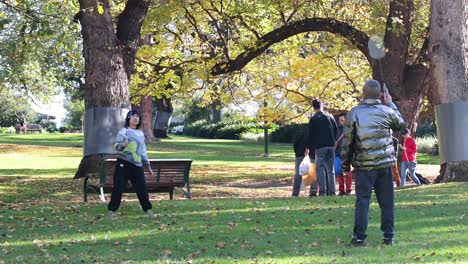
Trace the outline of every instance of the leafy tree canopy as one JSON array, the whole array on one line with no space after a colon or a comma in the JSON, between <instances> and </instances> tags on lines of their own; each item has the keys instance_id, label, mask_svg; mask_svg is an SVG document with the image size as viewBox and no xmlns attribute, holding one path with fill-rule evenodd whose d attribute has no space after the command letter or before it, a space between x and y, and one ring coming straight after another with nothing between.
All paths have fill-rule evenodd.
<instances>
[{"instance_id":1,"label":"leafy tree canopy","mask_svg":"<svg viewBox=\"0 0 468 264\"><path fill-rule=\"evenodd\" d=\"M27 99L12 92L6 89L2 89L2 87L0 84L0 127L5 127L14 126L21 121L23 121L27 123L31 123L35 121L36 115L32 108Z\"/></svg>"},{"instance_id":2,"label":"leafy tree canopy","mask_svg":"<svg viewBox=\"0 0 468 264\"><path fill-rule=\"evenodd\" d=\"M268 121L287 121L300 117L309 110L311 100L316 97L320 97L329 103L329 107L337 110L346 109L356 104L360 88L365 79L371 78L371 72L366 58L348 39L326 32L306 32L295 35L273 45L263 54L259 54L245 66L228 75L220 76L216 75L215 67L227 67L220 64L243 56L246 51L257 49L262 37L274 30L308 18L320 17L330 19L331 26L336 21L341 21L367 34L384 36L390 1L343 1L339 0L319 1L279 1L271 0L249 1L192 0L159 2L149 11L143 30L143 35L151 35L154 39L154 44L147 44L140 48L138 55L137 76L133 77L131 86L134 94L138 93L169 97L175 94L179 96L190 98L195 95L202 98L201 105L206 105L220 99L224 104L253 100L262 106L265 100L268 106L259 111L259 117ZM423 36L427 26L429 0L414 0L415 8L410 57L416 60L418 51L424 40ZM397 17L392 25L394 32L400 30L400 22ZM167 89L169 81L173 89Z\"/></svg>"},{"instance_id":3,"label":"leafy tree canopy","mask_svg":"<svg viewBox=\"0 0 468 264\"><path fill-rule=\"evenodd\" d=\"M61 88L70 91L80 86L76 85L82 76L83 68L83 60L81 56L81 42L79 38L79 25L73 22L73 15L78 11L77 0L50 0L46 1L34 0L0 0L0 58L0 82L8 89L46 101Z\"/></svg>"},{"instance_id":4,"label":"leafy tree canopy","mask_svg":"<svg viewBox=\"0 0 468 264\"><path fill-rule=\"evenodd\" d=\"M83 99L79 100L75 100L67 99L64 106L67 111L67 114L64 119L64 125L67 126L72 126L70 127L81 129L82 126L84 121L85 107L84 101Z\"/></svg>"}]
</instances>

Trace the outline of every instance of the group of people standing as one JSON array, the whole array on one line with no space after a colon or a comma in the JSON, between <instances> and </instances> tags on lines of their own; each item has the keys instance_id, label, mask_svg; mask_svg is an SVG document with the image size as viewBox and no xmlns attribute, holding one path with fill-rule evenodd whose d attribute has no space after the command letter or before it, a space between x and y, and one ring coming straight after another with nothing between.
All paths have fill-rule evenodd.
<instances>
[{"instance_id":1,"label":"group of people standing","mask_svg":"<svg viewBox=\"0 0 468 264\"><path fill-rule=\"evenodd\" d=\"M343 137L343 131L346 115L343 113L339 115L337 123L332 115L323 110L323 102L316 98L312 103L315 112L309 122L308 129L298 136L294 143L294 147L296 158L296 171L293 188L292 196L298 196L300 191L301 177L298 172L298 168L304 157L308 155L311 160L316 163L317 177L317 182L311 185L310 189L309 196L323 195L335 195L336 191L335 173L339 183L339 195L351 194L351 175L342 171L339 157L341 150L341 141ZM345 180L346 178L346 192L344 186Z\"/></svg>"},{"instance_id":2,"label":"group of people standing","mask_svg":"<svg viewBox=\"0 0 468 264\"><path fill-rule=\"evenodd\" d=\"M292 196L299 196L301 177L298 173L298 166L307 154L316 165L317 183L310 186L309 196L316 196L318 186L318 195L336 195L335 172L339 187L339 195L350 195L352 179L351 166L354 168L355 188L356 195L354 233L351 245L356 246L364 246L368 221L368 212L372 190L374 189L381 211L381 228L384 237L383 243L387 245L393 244L394 232L394 187L392 170L396 161L396 154L392 133L401 131L404 139L403 145L399 145L403 153L401 168L401 186L405 185L406 173L408 169L411 178L417 185L421 185L415 174L417 146L405 125L402 117L392 100L385 85L381 86L379 82L374 80L369 80L364 85L362 92L362 101L347 114L339 114L337 123L333 116L323 110L323 103L318 99L313 100L314 115L310 118L307 130L295 140L294 147L296 158L296 171Z\"/></svg>"}]
</instances>

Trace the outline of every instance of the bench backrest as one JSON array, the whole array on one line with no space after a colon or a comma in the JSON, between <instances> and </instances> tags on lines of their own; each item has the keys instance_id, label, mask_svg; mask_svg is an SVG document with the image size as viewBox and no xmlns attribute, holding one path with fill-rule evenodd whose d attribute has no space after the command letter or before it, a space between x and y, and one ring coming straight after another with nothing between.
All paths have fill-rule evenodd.
<instances>
[{"instance_id":1,"label":"bench backrest","mask_svg":"<svg viewBox=\"0 0 468 264\"><path fill-rule=\"evenodd\" d=\"M160 187L184 187L189 181L189 174L192 160L188 159L150 159L150 163L154 173L151 178L145 167L145 177L148 190ZM104 186L105 189L112 188L113 184L113 177L116 163L116 159L105 159L101 167L100 176L100 181Z\"/></svg>"},{"instance_id":2,"label":"bench backrest","mask_svg":"<svg viewBox=\"0 0 468 264\"><path fill-rule=\"evenodd\" d=\"M37 131L41 130L41 129L40 125L36 124L27 124L26 126L27 130L39 130Z\"/></svg>"}]
</instances>

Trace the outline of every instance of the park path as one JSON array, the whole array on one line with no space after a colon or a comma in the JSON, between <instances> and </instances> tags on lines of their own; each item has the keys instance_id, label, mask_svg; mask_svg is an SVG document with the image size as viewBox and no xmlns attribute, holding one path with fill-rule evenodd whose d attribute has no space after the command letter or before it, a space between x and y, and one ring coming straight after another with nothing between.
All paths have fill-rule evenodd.
<instances>
[{"instance_id":1,"label":"park path","mask_svg":"<svg viewBox=\"0 0 468 264\"><path fill-rule=\"evenodd\" d=\"M287 197L291 195L292 191L292 185L293 171L291 174L291 179L273 182L253 182L233 183L229 183L225 185L218 186L212 185L193 185L192 188L194 198L252 198L259 197L257 198L280 197ZM416 171L421 174L432 182L439 173L439 165L418 165ZM308 196L308 187L301 191L300 196ZM408 180L407 185L414 185L414 183ZM352 188L354 194L354 180Z\"/></svg>"}]
</instances>

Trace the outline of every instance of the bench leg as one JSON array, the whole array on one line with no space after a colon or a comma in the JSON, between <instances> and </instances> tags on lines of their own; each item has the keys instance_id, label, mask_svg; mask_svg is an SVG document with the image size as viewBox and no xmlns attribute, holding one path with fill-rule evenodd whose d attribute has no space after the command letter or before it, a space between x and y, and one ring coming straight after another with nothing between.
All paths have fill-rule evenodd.
<instances>
[{"instance_id":1,"label":"bench leg","mask_svg":"<svg viewBox=\"0 0 468 264\"><path fill-rule=\"evenodd\" d=\"M103 203L107 202L105 200L104 190L103 187L100 187L99 189L100 191L99 196L102 203Z\"/></svg>"},{"instance_id":2,"label":"bench leg","mask_svg":"<svg viewBox=\"0 0 468 264\"><path fill-rule=\"evenodd\" d=\"M171 188L169 192L169 196L170 200L173 200L174 188Z\"/></svg>"},{"instance_id":3,"label":"bench leg","mask_svg":"<svg viewBox=\"0 0 468 264\"><path fill-rule=\"evenodd\" d=\"M187 187L185 191L183 188L176 187L187 197L185 198L190 199L192 198L191 196L189 184L187 182Z\"/></svg>"},{"instance_id":4,"label":"bench leg","mask_svg":"<svg viewBox=\"0 0 468 264\"><path fill-rule=\"evenodd\" d=\"M187 196L186 194L187 198L187 199L191 199L192 197L191 198L190 185L188 181L186 184L187 185L186 190L187 188Z\"/></svg>"},{"instance_id":5,"label":"bench leg","mask_svg":"<svg viewBox=\"0 0 468 264\"><path fill-rule=\"evenodd\" d=\"M88 177L85 177L83 185L83 202L86 202L84 203L88 202L87 195L87 187Z\"/></svg>"}]
</instances>

